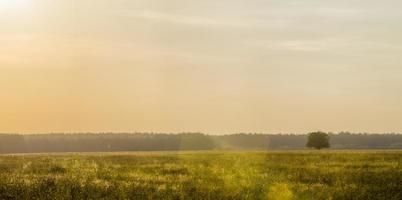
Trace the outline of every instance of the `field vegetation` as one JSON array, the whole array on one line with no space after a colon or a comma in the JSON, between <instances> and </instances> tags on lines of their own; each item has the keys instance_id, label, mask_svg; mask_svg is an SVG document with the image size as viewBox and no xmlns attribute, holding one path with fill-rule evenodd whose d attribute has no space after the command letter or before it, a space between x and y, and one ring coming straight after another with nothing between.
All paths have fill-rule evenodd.
<instances>
[{"instance_id":1,"label":"field vegetation","mask_svg":"<svg viewBox=\"0 0 402 200\"><path fill-rule=\"evenodd\" d=\"M0 199L139 199L270 199L274 200L323 199L373 199L396 200L402 199L402 151L293 151L247 152L206 151L200 152L104 153L67 154L0 155Z\"/></svg>"}]
</instances>

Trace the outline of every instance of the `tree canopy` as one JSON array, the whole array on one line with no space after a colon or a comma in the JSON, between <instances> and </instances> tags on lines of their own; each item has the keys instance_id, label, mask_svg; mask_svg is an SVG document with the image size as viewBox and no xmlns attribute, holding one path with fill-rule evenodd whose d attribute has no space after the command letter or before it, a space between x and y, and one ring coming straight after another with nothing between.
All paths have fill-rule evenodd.
<instances>
[{"instance_id":1,"label":"tree canopy","mask_svg":"<svg viewBox=\"0 0 402 200\"><path fill-rule=\"evenodd\" d=\"M328 148L330 147L329 139L330 139L329 135L326 133L318 131L319 132L313 132L308 134L308 138L307 142L306 147L311 148L319 149Z\"/></svg>"},{"instance_id":2,"label":"tree canopy","mask_svg":"<svg viewBox=\"0 0 402 200\"><path fill-rule=\"evenodd\" d=\"M62 152L102 152L125 151L149 151L204 150L218 149L227 150L248 150L291 149L305 149L310 135L304 134L254 134L212 135L207 135L199 133L167 134L141 133L78 133L74 134L0 134L0 153L27 153ZM330 138L329 143L332 149L402 149L402 134L391 133L389 134L368 134L364 133L354 134L346 132L336 134L332 133L327 133Z\"/></svg>"}]
</instances>

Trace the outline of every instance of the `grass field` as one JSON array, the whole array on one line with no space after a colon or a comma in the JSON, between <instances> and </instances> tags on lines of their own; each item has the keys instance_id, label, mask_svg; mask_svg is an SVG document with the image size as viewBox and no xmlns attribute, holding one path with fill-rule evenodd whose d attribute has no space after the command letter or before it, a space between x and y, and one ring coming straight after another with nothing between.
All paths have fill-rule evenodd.
<instances>
[{"instance_id":1,"label":"grass field","mask_svg":"<svg viewBox=\"0 0 402 200\"><path fill-rule=\"evenodd\" d=\"M144 153L104 153L21 155L8 155L0 156L0 199L181 199L270 199L274 200L303 199L373 199L398 200L402 199L402 151L288 151L266 152L212 152L186 152L180 153L166 152Z\"/></svg>"}]
</instances>

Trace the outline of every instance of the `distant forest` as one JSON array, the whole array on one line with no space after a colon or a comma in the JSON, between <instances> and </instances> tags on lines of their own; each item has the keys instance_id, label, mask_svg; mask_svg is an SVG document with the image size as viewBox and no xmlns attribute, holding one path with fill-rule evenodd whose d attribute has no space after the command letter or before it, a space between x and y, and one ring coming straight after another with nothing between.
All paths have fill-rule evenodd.
<instances>
[{"instance_id":1,"label":"distant forest","mask_svg":"<svg viewBox=\"0 0 402 200\"><path fill-rule=\"evenodd\" d=\"M28 135L14 134L0 134L0 153L4 154L11 153L34 153L57 152L105 152L128 151L165 151L188 150L269 150L294 149L306 149L305 145L307 140L307 135L285 134L244 134L222 135L207 135L199 133L166 134L144 133L101 133L95 134L89 133L81 134L32 134ZM402 134L354 134L342 132L337 134L330 133L330 143L332 149L402 149Z\"/></svg>"}]
</instances>

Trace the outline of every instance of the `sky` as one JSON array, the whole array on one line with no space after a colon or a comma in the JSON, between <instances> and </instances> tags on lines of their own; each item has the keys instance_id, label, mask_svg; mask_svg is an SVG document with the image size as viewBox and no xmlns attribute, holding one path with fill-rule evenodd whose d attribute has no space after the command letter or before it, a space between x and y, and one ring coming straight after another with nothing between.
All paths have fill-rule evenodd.
<instances>
[{"instance_id":1,"label":"sky","mask_svg":"<svg viewBox=\"0 0 402 200\"><path fill-rule=\"evenodd\" d=\"M214 0L36 0L0 0L0 133L102 132L201 132L215 134L246 132L281 133L305 133L310 131L393 132L402 132L402 11L402 1L396 0Z\"/></svg>"}]
</instances>

